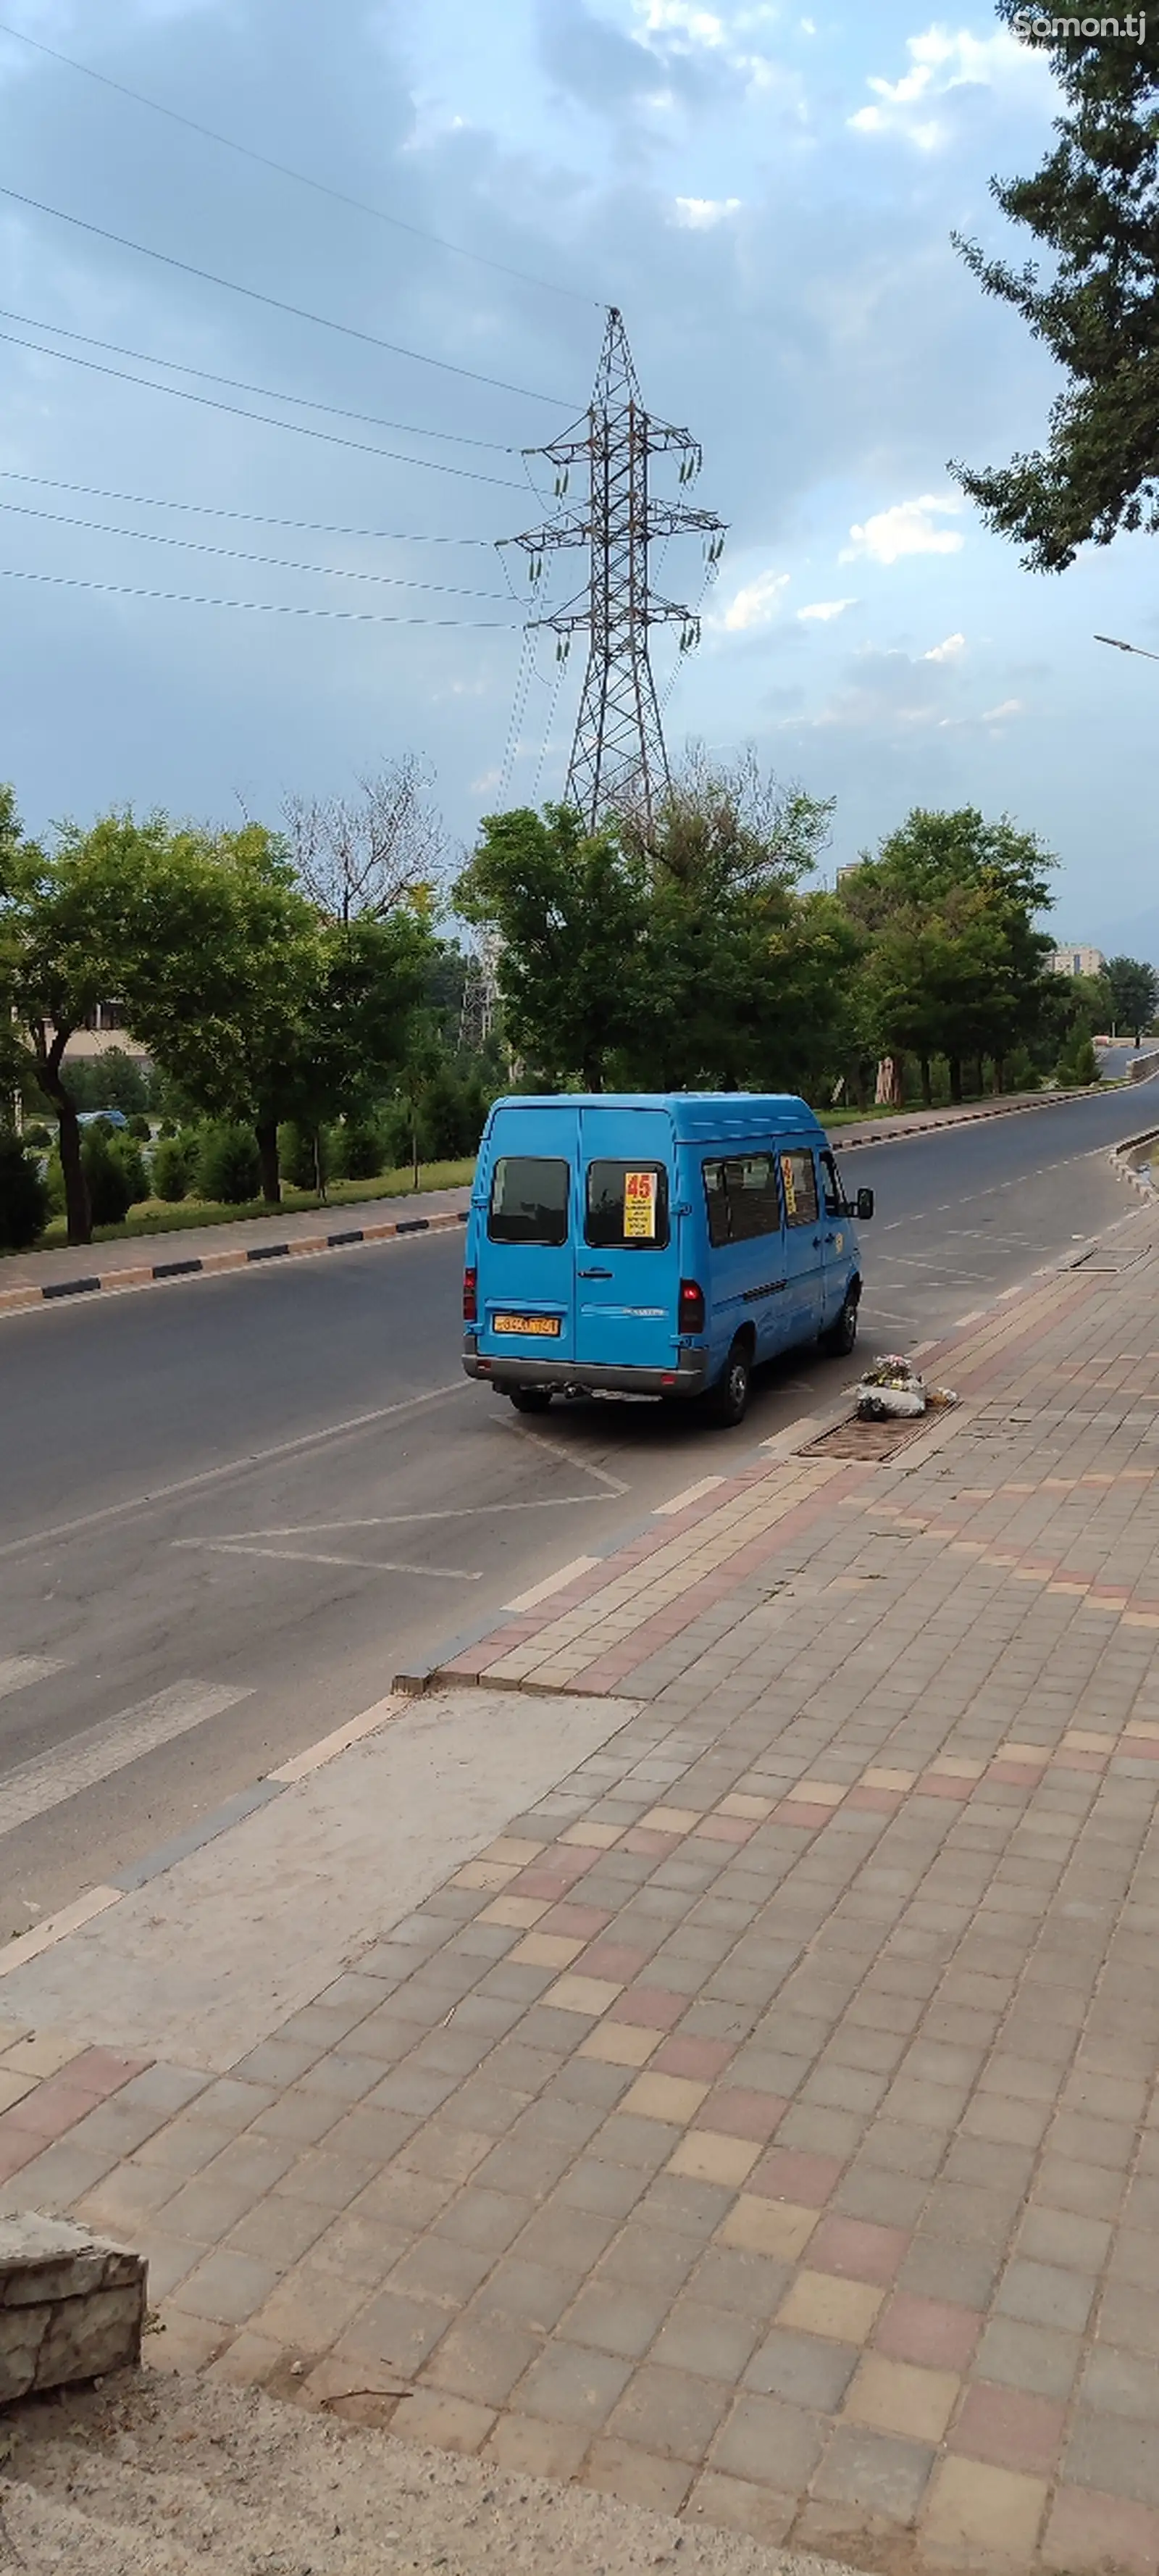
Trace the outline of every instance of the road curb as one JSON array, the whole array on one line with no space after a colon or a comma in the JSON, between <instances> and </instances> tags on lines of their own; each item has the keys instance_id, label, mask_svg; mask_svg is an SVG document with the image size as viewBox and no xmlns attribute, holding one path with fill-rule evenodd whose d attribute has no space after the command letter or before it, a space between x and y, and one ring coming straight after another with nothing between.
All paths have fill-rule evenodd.
<instances>
[{"instance_id":1,"label":"road curb","mask_svg":"<svg viewBox=\"0 0 1159 2576\"><path fill-rule=\"evenodd\" d=\"M242 1270L270 1260L304 1258L422 1233L447 1231L467 1223L467 1209L381 1223L282 1242L225 1248L220 1252L152 1264L126 1265L108 1272L0 1290L0 1316L79 1296L114 1293L161 1285L167 1282Z\"/></svg>"},{"instance_id":2,"label":"road curb","mask_svg":"<svg viewBox=\"0 0 1159 2576\"><path fill-rule=\"evenodd\" d=\"M1128 1182L1146 1202L1154 1199L1155 1191L1150 1175L1138 1171L1126 1158L1144 1146L1159 1139L1159 1127L1153 1127L1123 1140L1110 1151L1109 1160L1120 1177Z\"/></svg>"}]
</instances>

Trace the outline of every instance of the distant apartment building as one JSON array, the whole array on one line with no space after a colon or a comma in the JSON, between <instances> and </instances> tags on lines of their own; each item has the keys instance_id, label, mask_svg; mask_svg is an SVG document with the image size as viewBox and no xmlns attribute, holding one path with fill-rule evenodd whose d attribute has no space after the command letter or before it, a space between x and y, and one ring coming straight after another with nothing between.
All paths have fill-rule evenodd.
<instances>
[{"instance_id":1,"label":"distant apartment building","mask_svg":"<svg viewBox=\"0 0 1159 2576\"><path fill-rule=\"evenodd\" d=\"M123 1005L116 999L97 1004L69 1039L67 1054L69 1061L93 1060L116 1049L139 1062L148 1062L147 1051L126 1029Z\"/></svg>"},{"instance_id":2,"label":"distant apartment building","mask_svg":"<svg viewBox=\"0 0 1159 2576\"><path fill-rule=\"evenodd\" d=\"M1103 974L1106 962L1103 952L1094 946L1062 944L1054 950L1047 961L1049 970L1057 974L1093 977Z\"/></svg>"}]
</instances>

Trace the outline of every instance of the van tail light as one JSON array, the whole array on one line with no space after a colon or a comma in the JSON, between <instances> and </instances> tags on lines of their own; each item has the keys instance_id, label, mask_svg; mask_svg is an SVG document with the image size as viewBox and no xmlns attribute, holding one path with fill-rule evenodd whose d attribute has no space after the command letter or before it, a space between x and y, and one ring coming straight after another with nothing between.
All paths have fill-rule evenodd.
<instances>
[{"instance_id":1,"label":"van tail light","mask_svg":"<svg viewBox=\"0 0 1159 2576\"><path fill-rule=\"evenodd\" d=\"M703 1290L697 1282L685 1279L680 1282L678 1314L678 1326L681 1332L698 1333L703 1331L705 1323L705 1299Z\"/></svg>"},{"instance_id":2,"label":"van tail light","mask_svg":"<svg viewBox=\"0 0 1159 2576\"><path fill-rule=\"evenodd\" d=\"M464 1323L473 1324L477 1321L477 1270L473 1267L466 1267L463 1276L462 1303L462 1315Z\"/></svg>"}]
</instances>

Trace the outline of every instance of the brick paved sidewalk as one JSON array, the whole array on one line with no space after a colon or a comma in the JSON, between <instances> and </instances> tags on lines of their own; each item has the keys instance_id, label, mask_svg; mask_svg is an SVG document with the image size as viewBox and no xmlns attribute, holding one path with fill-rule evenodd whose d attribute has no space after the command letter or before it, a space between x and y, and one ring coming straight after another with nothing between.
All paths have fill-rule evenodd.
<instances>
[{"instance_id":1,"label":"brick paved sidewalk","mask_svg":"<svg viewBox=\"0 0 1159 2576\"><path fill-rule=\"evenodd\" d=\"M625 1723L608 1743L225 2077L80 2055L0 2112L0 2198L9 2205L69 2208L144 2245L165 2327L151 2355L383 2424L398 2434L891 2567L899 2544L942 2563L1159 2570L1159 1832L1159 1563L1159 1216L1143 1208L1081 1267L1002 1305L929 1363L964 1399L884 1468L768 1445L603 1565L585 1568L452 1666L459 1680L626 1695Z\"/></svg>"}]
</instances>

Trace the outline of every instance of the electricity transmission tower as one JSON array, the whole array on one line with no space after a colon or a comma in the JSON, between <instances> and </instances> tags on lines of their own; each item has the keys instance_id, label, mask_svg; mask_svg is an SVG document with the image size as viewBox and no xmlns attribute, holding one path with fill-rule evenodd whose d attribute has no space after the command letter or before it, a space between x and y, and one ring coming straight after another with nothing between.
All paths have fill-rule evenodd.
<instances>
[{"instance_id":1,"label":"electricity transmission tower","mask_svg":"<svg viewBox=\"0 0 1159 2576\"><path fill-rule=\"evenodd\" d=\"M654 497L649 490L649 460L656 455L678 455L681 487L693 480L702 463L701 447L689 431L651 418L644 407L621 315L614 306L609 313L592 401L583 428L536 451L556 467L556 496L564 497L573 464L587 467L588 506L509 540L529 556L532 581L540 579L548 553L585 544L590 558L586 596L531 622L532 628L554 630L561 660L575 632L589 635L588 659L564 794L593 830L600 816L630 793L650 812L669 778L660 711L649 655L649 629L659 623L680 623L682 652L699 642L697 612L658 594L650 585L649 550L654 541L695 530L708 536L707 561L710 576L723 550L724 522L713 512Z\"/></svg>"}]
</instances>

